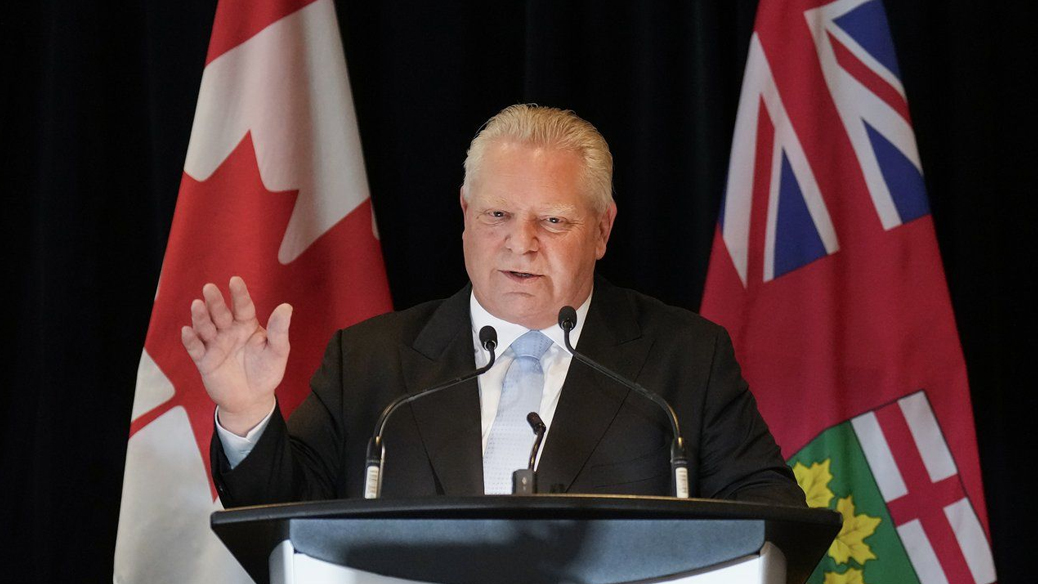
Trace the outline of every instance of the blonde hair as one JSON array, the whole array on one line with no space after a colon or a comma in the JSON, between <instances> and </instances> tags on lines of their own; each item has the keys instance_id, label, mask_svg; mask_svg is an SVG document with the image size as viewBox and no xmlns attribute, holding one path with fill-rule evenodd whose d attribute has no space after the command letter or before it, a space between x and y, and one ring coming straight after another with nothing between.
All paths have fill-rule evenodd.
<instances>
[{"instance_id":1,"label":"blonde hair","mask_svg":"<svg viewBox=\"0 0 1038 584\"><path fill-rule=\"evenodd\" d=\"M469 200L472 183L480 171L484 155L488 146L496 141L512 141L527 145L577 153L583 160L584 174L583 179L584 189L594 209L601 214L612 201L612 183L613 161L607 142L594 126L571 111L531 104L517 104L506 108L488 120L471 143L464 163L465 175L463 186L465 199Z\"/></svg>"}]
</instances>

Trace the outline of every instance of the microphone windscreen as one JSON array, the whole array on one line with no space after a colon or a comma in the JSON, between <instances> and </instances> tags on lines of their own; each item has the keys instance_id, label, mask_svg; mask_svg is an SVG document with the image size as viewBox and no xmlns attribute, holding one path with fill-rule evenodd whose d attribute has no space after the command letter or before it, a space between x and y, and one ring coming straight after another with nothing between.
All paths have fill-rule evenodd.
<instances>
[{"instance_id":1,"label":"microphone windscreen","mask_svg":"<svg viewBox=\"0 0 1038 584\"><path fill-rule=\"evenodd\" d=\"M567 331L575 328L577 321L577 317L576 310L570 306L565 306L559 311L558 320L558 324L562 329Z\"/></svg>"},{"instance_id":2,"label":"microphone windscreen","mask_svg":"<svg viewBox=\"0 0 1038 584\"><path fill-rule=\"evenodd\" d=\"M537 412L531 411L527 416L527 420L534 432L539 432L542 428L546 428L545 424Z\"/></svg>"},{"instance_id":3,"label":"microphone windscreen","mask_svg":"<svg viewBox=\"0 0 1038 584\"><path fill-rule=\"evenodd\" d=\"M481 328L479 332L479 337L480 345L485 349L489 351L496 348L498 342L496 330L492 326L488 325Z\"/></svg>"}]
</instances>

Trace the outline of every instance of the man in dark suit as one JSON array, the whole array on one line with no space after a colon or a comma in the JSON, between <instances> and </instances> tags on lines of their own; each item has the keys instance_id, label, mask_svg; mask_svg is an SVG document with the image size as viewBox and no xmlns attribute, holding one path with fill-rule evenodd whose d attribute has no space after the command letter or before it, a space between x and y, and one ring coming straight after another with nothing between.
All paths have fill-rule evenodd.
<instances>
[{"instance_id":1,"label":"man in dark suit","mask_svg":"<svg viewBox=\"0 0 1038 584\"><path fill-rule=\"evenodd\" d=\"M241 279L231 280L232 309L227 307L219 290L209 283L192 306L192 327L184 327L183 340L219 410L212 448L214 478L226 506L362 495L366 441L381 409L395 397L462 375L487 361L474 333L487 323L498 329L500 361L484 376L413 403L399 412L386 427L383 496L469 495L502 492L503 470L518 468L534 436L509 427L518 395L544 418L549 430L537 466L542 492L668 495L670 426L658 408L642 396L572 360L555 320L562 306L578 307L578 328L572 332L580 351L665 397L678 413L690 460L691 495L803 506L804 498L758 412L754 400L740 374L727 333L698 316L594 277L594 265L604 254L617 209L611 197L612 159L604 139L591 125L571 112L525 105L507 108L490 120L469 149L460 203L465 217L464 252L471 285L450 298L372 319L335 334L311 383L312 392L285 424L273 395L285 369L291 306L278 306L263 330ZM524 338L541 347L535 355L524 354Z\"/></svg>"}]
</instances>

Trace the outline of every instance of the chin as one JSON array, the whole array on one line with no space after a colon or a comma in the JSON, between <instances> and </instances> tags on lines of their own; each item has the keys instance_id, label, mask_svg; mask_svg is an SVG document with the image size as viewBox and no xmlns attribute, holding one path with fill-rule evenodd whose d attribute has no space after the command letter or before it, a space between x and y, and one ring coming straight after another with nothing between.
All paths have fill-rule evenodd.
<instances>
[{"instance_id":1,"label":"chin","mask_svg":"<svg viewBox=\"0 0 1038 584\"><path fill-rule=\"evenodd\" d=\"M523 312L514 322L531 329L541 329L548 328L557 321L557 309L542 308L535 311Z\"/></svg>"}]
</instances>

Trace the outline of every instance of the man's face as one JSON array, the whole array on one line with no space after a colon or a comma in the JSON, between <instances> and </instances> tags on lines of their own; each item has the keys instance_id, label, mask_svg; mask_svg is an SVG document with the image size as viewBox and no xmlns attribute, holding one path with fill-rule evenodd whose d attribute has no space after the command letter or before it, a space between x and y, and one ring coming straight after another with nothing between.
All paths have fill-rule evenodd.
<instances>
[{"instance_id":1,"label":"man's face","mask_svg":"<svg viewBox=\"0 0 1038 584\"><path fill-rule=\"evenodd\" d=\"M487 147L480 172L470 186L469 201L461 200L465 224L463 236L465 261L476 299L493 315L531 329L547 328L556 322L559 309L566 305L577 307L585 301L591 291L595 261L603 257L616 211L613 203L602 214L595 211L582 189L582 162L577 153L539 148L500 140Z\"/></svg>"}]
</instances>

